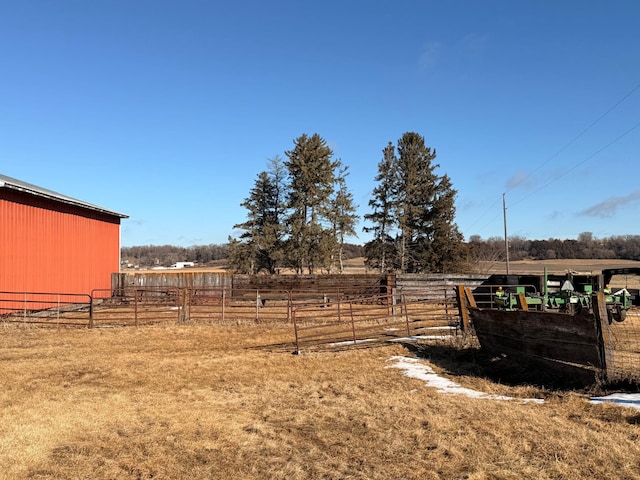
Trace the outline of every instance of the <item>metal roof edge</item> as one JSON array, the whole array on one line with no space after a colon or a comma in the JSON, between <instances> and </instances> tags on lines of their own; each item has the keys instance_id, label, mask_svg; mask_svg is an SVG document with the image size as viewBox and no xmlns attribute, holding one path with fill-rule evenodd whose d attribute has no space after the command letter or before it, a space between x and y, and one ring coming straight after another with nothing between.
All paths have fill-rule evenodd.
<instances>
[{"instance_id":1,"label":"metal roof edge","mask_svg":"<svg viewBox=\"0 0 640 480\"><path fill-rule=\"evenodd\" d=\"M67 204L76 206L90 210L96 211L101 213L122 218L129 218L128 215L117 212L92 204L49 190L0 174L0 188L4 188L22 192L32 195L41 197Z\"/></svg>"}]
</instances>

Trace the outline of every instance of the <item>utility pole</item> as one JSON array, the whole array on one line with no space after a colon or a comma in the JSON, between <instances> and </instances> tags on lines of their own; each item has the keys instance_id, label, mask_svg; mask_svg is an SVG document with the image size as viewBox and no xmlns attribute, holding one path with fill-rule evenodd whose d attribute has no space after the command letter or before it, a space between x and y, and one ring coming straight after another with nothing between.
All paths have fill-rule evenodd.
<instances>
[{"instance_id":1,"label":"utility pole","mask_svg":"<svg viewBox=\"0 0 640 480\"><path fill-rule=\"evenodd\" d=\"M508 276L510 272L509 269L509 249L507 231L506 203L505 194L503 192L503 208L504 230L504 238L506 258L506 273Z\"/></svg>"}]
</instances>

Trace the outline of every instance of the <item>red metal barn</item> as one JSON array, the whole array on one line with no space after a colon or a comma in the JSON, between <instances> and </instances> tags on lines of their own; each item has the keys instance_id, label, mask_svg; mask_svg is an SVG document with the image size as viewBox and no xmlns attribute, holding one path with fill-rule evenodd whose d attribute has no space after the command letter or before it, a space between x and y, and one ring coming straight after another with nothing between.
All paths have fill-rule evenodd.
<instances>
[{"instance_id":1,"label":"red metal barn","mask_svg":"<svg viewBox=\"0 0 640 480\"><path fill-rule=\"evenodd\" d=\"M0 175L0 292L15 292L79 293L90 294L93 289L109 289L111 285L111 274L120 270L120 221L128 216L8 177Z\"/></svg>"}]
</instances>

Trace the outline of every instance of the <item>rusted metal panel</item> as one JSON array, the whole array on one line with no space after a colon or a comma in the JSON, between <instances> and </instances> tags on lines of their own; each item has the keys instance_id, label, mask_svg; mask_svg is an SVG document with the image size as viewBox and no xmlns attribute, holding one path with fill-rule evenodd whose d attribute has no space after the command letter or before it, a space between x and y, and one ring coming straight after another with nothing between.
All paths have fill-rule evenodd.
<instances>
[{"instance_id":1,"label":"rusted metal panel","mask_svg":"<svg viewBox=\"0 0 640 480\"><path fill-rule=\"evenodd\" d=\"M97 211L86 210L79 206L57 202L53 200L24 193L0 188L0 276L0 290L11 291L72 293L87 293L96 288L111 288L111 273L119 270L120 228L120 217Z\"/></svg>"},{"instance_id":2,"label":"rusted metal panel","mask_svg":"<svg viewBox=\"0 0 640 480\"><path fill-rule=\"evenodd\" d=\"M404 295L398 295L393 302L394 308L389 310L386 298L370 298L367 302L346 300L328 305L320 301L294 304L291 311L297 354L303 350L320 349L339 349L374 345L389 342L446 342L450 344L456 341L460 328L456 318L451 314L455 309L454 299L450 298L448 302L443 302L424 300L411 300Z\"/></svg>"}]
</instances>

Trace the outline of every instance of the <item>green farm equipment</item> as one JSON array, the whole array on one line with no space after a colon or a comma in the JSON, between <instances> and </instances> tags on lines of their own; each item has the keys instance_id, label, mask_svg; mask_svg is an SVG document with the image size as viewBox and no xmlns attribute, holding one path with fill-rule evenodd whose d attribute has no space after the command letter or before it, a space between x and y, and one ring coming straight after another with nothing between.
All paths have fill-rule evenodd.
<instances>
[{"instance_id":1,"label":"green farm equipment","mask_svg":"<svg viewBox=\"0 0 640 480\"><path fill-rule=\"evenodd\" d=\"M567 279L560 286L556 285L550 286L545 268L542 293L532 292L524 286L515 285L510 286L505 290L500 286L496 291L493 299L494 305L501 309L514 310L523 308L523 302L526 303L526 309L561 312L575 314L585 311L591 311L592 305L592 297L595 293L593 286L589 284L581 285L581 291L576 290L571 280ZM632 296L624 287L614 293L607 287L602 290L605 300L609 321L623 321L626 317L626 313L632 304Z\"/></svg>"}]
</instances>

